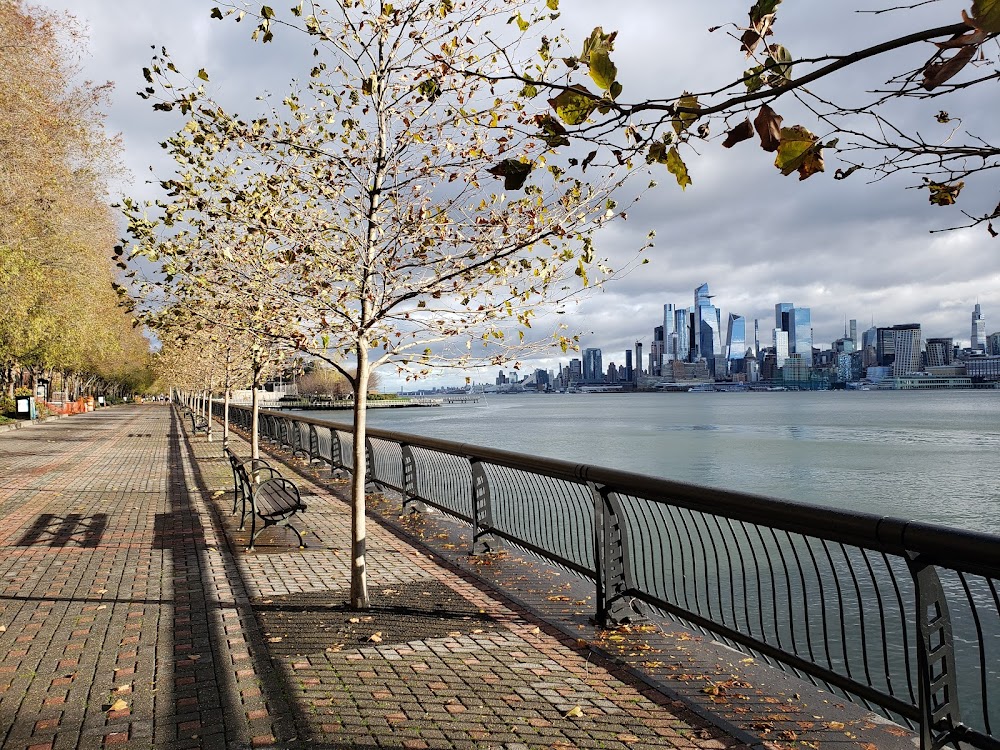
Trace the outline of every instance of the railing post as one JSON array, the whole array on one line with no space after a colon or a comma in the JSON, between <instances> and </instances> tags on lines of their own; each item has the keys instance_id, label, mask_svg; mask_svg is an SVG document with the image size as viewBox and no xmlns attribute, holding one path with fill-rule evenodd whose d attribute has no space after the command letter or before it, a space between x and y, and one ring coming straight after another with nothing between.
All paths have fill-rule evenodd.
<instances>
[{"instance_id":1,"label":"railing post","mask_svg":"<svg viewBox=\"0 0 1000 750\"><path fill-rule=\"evenodd\" d=\"M315 461L322 460L320 453L317 431L315 425L310 423L308 426L309 447L308 454L309 463L311 464Z\"/></svg>"},{"instance_id":2,"label":"railing post","mask_svg":"<svg viewBox=\"0 0 1000 750\"><path fill-rule=\"evenodd\" d=\"M422 513L426 510L426 506L419 498L419 491L415 459L411 446L406 443L400 443L402 458L403 490L403 500L402 507L403 511L408 510L412 513Z\"/></svg>"},{"instance_id":3,"label":"railing post","mask_svg":"<svg viewBox=\"0 0 1000 750\"><path fill-rule=\"evenodd\" d=\"M488 478L479 460L470 458L472 474L472 508L473 530L472 543L470 554L477 555L495 551L500 548L492 534L493 525L492 502L491 491Z\"/></svg>"},{"instance_id":4,"label":"railing post","mask_svg":"<svg viewBox=\"0 0 1000 750\"><path fill-rule=\"evenodd\" d=\"M598 487L594 482L588 482L594 501L594 556L596 563L596 601L597 605L596 620L601 627L610 627L634 621L643 615L638 602L625 600L629 576L627 553L628 546L626 530L621 522L622 515L619 501L607 487Z\"/></svg>"},{"instance_id":5,"label":"railing post","mask_svg":"<svg viewBox=\"0 0 1000 750\"><path fill-rule=\"evenodd\" d=\"M343 476L345 469L343 458L342 444L337 430L330 428L330 454L331 476L338 479Z\"/></svg>"},{"instance_id":6,"label":"railing post","mask_svg":"<svg viewBox=\"0 0 1000 750\"><path fill-rule=\"evenodd\" d=\"M920 750L936 750L955 743L954 733L962 724L960 711L954 649L953 631L948 604L940 579L934 566L923 561L919 555L907 554L907 563L914 581L916 591L917 661L920 713Z\"/></svg>"},{"instance_id":7,"label":"railing post","mask_svg":"<svg viewBox=\"0 0 1000 750\"><path fill-rule=\"evenodd\" d=\"M384 486L379 482L375 476L375 461L373 444L370 438L366 436L365 441L366 480L366 491L373 491L384 492Z\"/></svg>"},{"instance_id":8,"label":"railing post","mask_svg":"<svg viewBox=\"0 0 1000 750\"><path fill-rule=\"evenodd\" d=\"M293 457L302 454L306 454L307 452L303 444L302 434L303 432L303 424L296 421L291 423L294 431L294 437L292 441L292 453Z\"/></svg>"}]
</instances>

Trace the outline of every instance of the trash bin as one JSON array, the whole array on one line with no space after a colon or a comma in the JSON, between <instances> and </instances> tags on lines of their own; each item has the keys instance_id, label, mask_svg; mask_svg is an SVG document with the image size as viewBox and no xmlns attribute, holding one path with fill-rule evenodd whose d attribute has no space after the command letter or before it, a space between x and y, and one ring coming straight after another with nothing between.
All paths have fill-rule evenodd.
<instances>
[{"instance_id":1,"label":"trash bin","mask_svg":"<svg viewBox=\"0 0 1000 750\"><path fill-rule=\"evenodd\" d=\"M98 401L99 406L103 407L106 405L106 401L104 396L98 396L97 402Z\"/></svg>"},{"instance_id":2,"label":"trash bin","mask_svg":"<svg viewBox=\"0 0 1000 750\"><path fill-rule=\"evenodd\" d=\"M34 399L30 396L15 396L16 403L15 414L16 418L21 419L27 419L34 420L37 416Z\"/></svg>"}]
</instances>

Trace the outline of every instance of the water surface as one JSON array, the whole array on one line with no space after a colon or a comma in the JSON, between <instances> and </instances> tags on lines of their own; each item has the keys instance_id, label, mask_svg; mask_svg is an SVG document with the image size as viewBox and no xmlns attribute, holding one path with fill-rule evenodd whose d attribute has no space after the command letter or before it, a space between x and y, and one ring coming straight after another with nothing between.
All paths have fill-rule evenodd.
<instances>
[{"instance_id":1,"label":"water surface","mask_svg":"<svg viewBox=\"0 0 1000 750\"><path fill-rule=\"evenodd\" d=\"M483 403L416 409L373 409L368 413L371 426L513 451L617 468L697 484L1000 533L1000 495L994 466L1000 447L1000 391L904 392L837 392L574 394L491 396ZM349 412L315 412L308 415L348 423Z\"/></svg>"}]
</instances>

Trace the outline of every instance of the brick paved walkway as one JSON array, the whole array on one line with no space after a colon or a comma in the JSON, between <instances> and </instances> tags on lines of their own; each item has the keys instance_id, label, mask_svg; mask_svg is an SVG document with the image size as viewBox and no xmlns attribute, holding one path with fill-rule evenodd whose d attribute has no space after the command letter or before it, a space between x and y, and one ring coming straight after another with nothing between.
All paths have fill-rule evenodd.
<instances>
[{"instance_id":1,"label":"brick paved walkway","mask_svg":"<svg viewBox=\"0 0 1000 750\"><path fill-rule=\"evenodd\" d=\"M232 479L218 443L187 439L179 419L163 404L110 409L0 434L0 740L3 748L193 747L522 748L738 748L744 746L633 679L613 675L530 620L375 523L369 526L373 609L363 615L346 610L348 524L347 507L315 486L306 486L310 547L299 551L286 530L270 529L249 555L230 515Z\"/></svg>"}]
</instances>

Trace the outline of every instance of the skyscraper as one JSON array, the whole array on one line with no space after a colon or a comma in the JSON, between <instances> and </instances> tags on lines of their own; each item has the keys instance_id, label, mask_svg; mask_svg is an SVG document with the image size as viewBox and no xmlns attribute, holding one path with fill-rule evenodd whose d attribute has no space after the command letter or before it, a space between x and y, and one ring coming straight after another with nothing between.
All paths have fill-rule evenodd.
<instances>
[{"instance_id":1,"label":"skyscraper","mask_svg":"<svg viewBox=\"0 0 1000 750\"><path fill-rule=\"evenodd\" d=\"M728 317L726 349L726 356L730 361L743 359L746 355L747 347L747 340L746 331L747 321L744 316L730 313Z\"/></svg>"},{"instance_id":2,"label":"skyscraper","mask_svg":"<svg viewBox=\"0 0 1000 750\"><path fill-rule=\"evenodd\" d=\"M660 376L664 359L664 326L655 326L654 333L650 351L650 365L649 374L652 376Z\"/></svg>"},{"instance_id":3,"label":"skyscraper","mask_svg":"<svg viewBox=\"0 0 1000 750\"><path fill-rule=\"evenodd\" d=\"M789 356L789 340L787 331L775 328L773 332L775 356L775 367L783 367L785 362Z\"/></svg>"},{"instance_id":4,"label":"skyscraper","mask_svg":"<svg viewBox=\"0 0 1000 750\"><path fill-rule=\"evenodd\" d=\"M788 335L788 354L799 354L811 367L813 342L812 338L811 309L804 307L796 307L791 303L778 303L775 307L775 329L785 331Z\"/></svg>"},{"instance_id":5,"label":"skyscraper","mask_svg":"<svg viewBox=\"0 0 1000 750\"><path fill-rule=\"evenodd\" d=\"M792 312L792 327L790 331L790 345L792 352L798 354L811 366L813 354L813 334L811 322L811 309L806 307L795 307Z\"/></svg>"},{"instance_id":6,"label":"skyscraper","mask_svg":"<svg viewBox=\"0 0 1000 750\"><path fill-rule=\"evenodd\" d=\"M877 328L873 326L862 334L861 348L863 349L870 346L875 348L877 343Z\"/></svg>"},{"instance_id":7,"label":"skyscraper","mask_svg":"<svg viewBox=\"0 0 1000 750\"><path fill-rule=\"evenodd\" d=\"M676 310L674 304L665 304L663 307L663 333L662 337L663 343L663 361L668 361L677 359L677 339Z\"/></svg>"},{"instance_id":8,"label":"skyscraper","mask_svg":"<svg viewBox=\"0 0 1000 750\"><path fill-rule=\"evenodd\" d=\"M986 342L986 323L981 311L980 303L976 303L971 318L971 342L970 347L974 350L985 350Z\"/></svg>"},{"instance_id":9,"label":"skyscraper","mask_svg":"<svg viewBox=\"0 0 1000 750\"><path fill-rule=\"evenodd\" d=\"M888 327L877 327L876 350L879 365L892 368L893 377L897 377L921 370L921 348L922 338L920 324L913 323Z\"/></svg>"},{"instance_id":10,"label":"skyscraper","mask_svg":"<svg viewBox=\"0 0 1000 750\"><path fill-rule=\"evenodd\" d=\"M786 314L794 307L792 303L779 303L775 305L775 329L788 331L788 321Z\"/></svg>"},{"instance_id":11,"label":"skyscraper","mask_svg":"<svg viewBox=\"0 0 1000 750\"><path fill-rule=\"evenodd\" d=\"M604 374L601 349L597 348L588 348L583 351L582 374L583 382L596 383L604 382Z\"/></svg>"},{"instance_id":12,"label":"skyscraper","mask_svg":"<svg viewBox=\"0 0 1000 750\"><path fill-rule=\"evenodd\" d=\"M927 365L930 367L935 367L951 365L953 361L953 340L950 338L929 338L926 342L926 349Z\"/></svg>"},{"instance_id":13,"label":"skyscraper","mask_svg":"<svg viewBox=\"0 0 1000 750\"><path fill-rule=\"evenodd\" d=\"M572 358L569 363L567 381L567 385L578 383L582 378L582 364L580 359Z\"/></svg>"},{"instance_id":14,"label":"skyscraper","mask_svg":"<svg viewBox=\"0 0 1000 750\"><path fill-rule=\"evenodd\" d=\"M712 304L708 284L704 283L694 290L694 345L693 360L704 359L709 365L714 375L714 361L716 356L723 356L722 337L721 311Z\"/></svg>"},{"instance_id":15,"label":"skyscraper","mask_svg":"<svg viewBox=\"0 0 1000 750\"><path fill-rule=\"evenodd\" d=\"M676 347L674 359L684 361L688 361L690 357L692 345L692 314L686 309L675 309L675 323Z\"/></svg>"}]
</instances>

